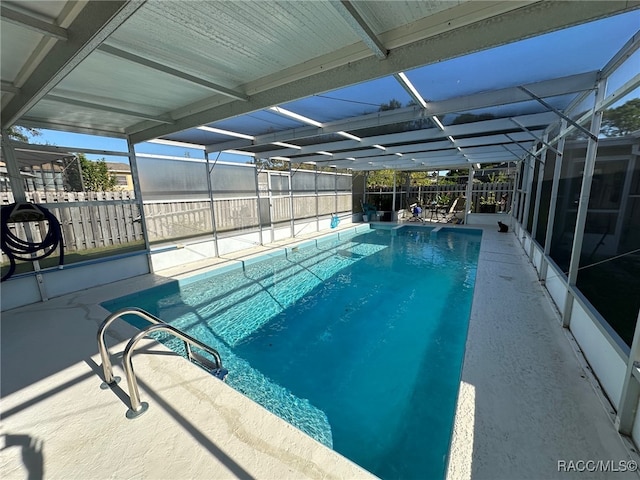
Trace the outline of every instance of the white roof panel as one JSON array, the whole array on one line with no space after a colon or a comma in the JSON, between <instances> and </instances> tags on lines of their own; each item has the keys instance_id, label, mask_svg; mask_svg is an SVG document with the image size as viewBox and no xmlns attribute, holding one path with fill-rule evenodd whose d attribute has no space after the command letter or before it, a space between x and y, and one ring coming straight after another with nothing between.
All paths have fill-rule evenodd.
<instances>
[{"instance_id":1,"label":"white roof panel","mask_svg":"<svg viewBox=\"0 0 640 480\"><path fill-rule=\"evenodd\" d=\"M319 146L348 141L372 149L371 139L386 140L401 154L401 146L443 137L436 123L447 124L453 114L488 112L500 117L544 110L515 87L574 74L577 78L548 83L542 96L563 109L576 93L593 87L581 73L597 71L638 29L638 2L440 1L244 1L114 0L107 2L2 2L2 128L18 124L80 132L127 136L135 143L157 138L206 144L208 150L245 148L248 152L295 151L304 146L305 156L317 157ZM582 36L563 31L552 49L534 48L543 38L530 38L581 24ZM608 34L591 20L631 12ZM515 56L511 43L526 38L532 47L526 55ZM480 121L464 125L474 135L484 135L487 124ZM400 71L416 84L417 94L401 83ZM407 106L418 100L427 100L427 108ZM290 112L274 114L269 108L275 106ZM207 124L217 131L192 130ZM240 135L226 135L218 130L230 130ZM481 50L475 57L461 56ZM384 112L385 104L397 110ZM9 13L15 7L22 16Z\"/></svg>"}]
</instances>

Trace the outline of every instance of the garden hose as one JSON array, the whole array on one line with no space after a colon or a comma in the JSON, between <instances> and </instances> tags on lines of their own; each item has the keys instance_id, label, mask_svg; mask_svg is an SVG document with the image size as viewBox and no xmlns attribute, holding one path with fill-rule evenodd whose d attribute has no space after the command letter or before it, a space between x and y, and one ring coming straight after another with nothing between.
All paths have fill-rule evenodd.
<instances>
[{"instance_id":1,"label":"garden hose","mask_svg":"<svg viewBox=\"0 0 640 480\"><path fill-rule=\"evenodd\" d=\"M29 203L14 203L1 207L0 222L0 248L8 257L10 264L8 272L0 279L2 283L14 274L16 267L16 260L27 261L40 260L52 254L60 246L59 265L64 265L64 253L61 227L57 218L45 207ZM48 221L48 231L41 242L30 242L17 237L9 228L9 223L23 222ZM45 250L40 256L31 256L40 250Z\"/></svg>"}]
</instances>

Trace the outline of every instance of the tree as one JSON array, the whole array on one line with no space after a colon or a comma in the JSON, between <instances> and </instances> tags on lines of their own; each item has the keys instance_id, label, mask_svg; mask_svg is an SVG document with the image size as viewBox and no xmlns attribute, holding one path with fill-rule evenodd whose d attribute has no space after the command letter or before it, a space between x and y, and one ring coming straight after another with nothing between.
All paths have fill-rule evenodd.
<instances>
[{"instance_id":1,"label":"tree","mask_svg":"<svg viewBox=\"0 0 640 480\"><path fill-rule=\"evenodd\" d=\"M394 170L388 169L383 170L377 170L369 172L367 183L368 188L377 187L393 187ZM407 182L407 178L412 174L410 172L396 171L395 174L396 186L401 186Z\"/></svg>"},{"instance_id":2,"label":"tree","mask_svg":"<svg viewBox=\"0 0 640 480\"><path fill-rule=\"evenodd\" d=\"M108 171L108 167L104 158L97 161L91 161L86 158L84 154L80 153L78 156L82 172L83 182L85 190L90 191L103 191L112 190L116 184L116 179L114 174Z\"/></svg>"},{"instance_id":3,"label":"tree","mask_svg":"<svg viewBox=\"0 0 640 480\"><path fill-rule=\"evenodd\" d=\"M402 105L400 101L394 98L393 98L387 103L380 104L379 111L386 111L403 108L402 107Z\"/></svg>"},{"instance_id":4,"label":"tree","mask_svg":"<svg viewBox=\"0 0 640 480\"><path fill-rule=\"evenodd\" d=\"M41 133L38 129L26 127L17 126L13 126L8 129L8 136L13 139L24 142L28 142L30 138L41 135Z\"/></svg>"},{"instance_id":5,"label":"tree","mask_svg":"<svg viewBox=\"0 0 640 480\"><path fill-rule=\"evenodd\" d=\"M253 162L257 167L259 171L265 170L288 171L289 169L289 163L284 161L271 158L263 158L255 157Z\"/></svg>"},{"instance_id":6,"label":"tree","mask_svg":"<svg viewBox=\"0 0 640 480\"><path fill-rule=\"evenodd\" d=\"M468 169L454 169L447 172L445 178L441 179L443 184L455 184L466 183L468 176Z\"/></svg>"},{"instance_id":7,"label":"tree","mask_svg":"<svg viewBox=\"0 0 640 480\"><path fill-rule=\"evenodd\" d=\"M469 113L464 113L457 116L451 123L451 125L455 125L483 121L494 119L496 118L494 114L488 113L477 114Z\"/></svg>"},{"instance_id":8,"label":"tree","mask_svg":"<svg viewBox=\"0 0 640 480\"><path fill-rule=\"evenodd\" d=\"M416 186L426 186L430 185L435 184L435 172L430 172L425 171L421 172L410 172L410 181L411 185Z\"/></svg>"},{"instance_id":9,"label":"tree","mask_svg":"<svg viewBox=\"0 0 640 480\"><path fill-rule=\"evenodd\" d=\"M640 98L635 98L616 108L606 110L603 114L601 133L608 137L622 136L627 135L639 129L640 129Z\"/></svg>"}]
</instances>

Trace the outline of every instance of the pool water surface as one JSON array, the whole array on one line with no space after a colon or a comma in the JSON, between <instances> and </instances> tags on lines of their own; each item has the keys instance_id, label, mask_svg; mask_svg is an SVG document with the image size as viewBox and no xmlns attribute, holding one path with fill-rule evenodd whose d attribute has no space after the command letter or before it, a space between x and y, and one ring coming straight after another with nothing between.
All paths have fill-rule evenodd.
<instances>
[{"instance_id":1,"label":"pool water surface","mask_svg":"<svg viewBox=\"0 0 640 480\"><path fill-rule=\"evenodd\" d=\"M227 383L295 426L383 479L444 479L462 365L481 238L481 231L406 226L396 229L373 229L364 233L343 234L295 248L261 261L246 262L243 266L217 274L213 272L116 299L102 304L110 311L129 306L139 306L218 350L229 373ZM181 342L164 339L165 344L177 351L184 351ZM130 323L145 326L135 316Z\"/></svg>"}]
</instances>

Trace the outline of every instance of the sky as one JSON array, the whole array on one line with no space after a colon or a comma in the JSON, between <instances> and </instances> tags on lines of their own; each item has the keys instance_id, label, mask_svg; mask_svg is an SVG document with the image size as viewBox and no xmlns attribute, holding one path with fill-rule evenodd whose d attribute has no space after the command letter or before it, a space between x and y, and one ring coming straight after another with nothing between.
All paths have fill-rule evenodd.
<instances>
[{"instance_id":1,"label":"sky","mask_svg":"<svg viewBox=\"0 0 640 480\"><path fill-rule=\"evenodd\" d=\"M424 98L431 101L462 96L499 87L510 86L599 69L640 29L640 10L631 12L528 39L404 72ZM321 122L326 122L377 111L380 104L394 98L406 104L410 97L391 76L283 104L282 107ZM42 135L32 138L33 142L68 147L73 151L73 147L128 152L125 139L101 137L48 130L41 130ZM263 111L215 123L216 127L239 131L239 126L247 129L242 133L263 134L270 123L274 129L291 128L283 118L272 112ZM202 150L147 143L136 145L136 153L198 158L205 158ZM637 50L609 80L607 92L611 92L640 72L640 50ZM87 158L94 160L104 157L106 161L128 163L128 157L87 154ZM223 152L217 160L247 162L252 158ZM632 98L640 97L640 89L636 89L612 106L613 108Z\"/></svg>"}]
</instances>

